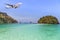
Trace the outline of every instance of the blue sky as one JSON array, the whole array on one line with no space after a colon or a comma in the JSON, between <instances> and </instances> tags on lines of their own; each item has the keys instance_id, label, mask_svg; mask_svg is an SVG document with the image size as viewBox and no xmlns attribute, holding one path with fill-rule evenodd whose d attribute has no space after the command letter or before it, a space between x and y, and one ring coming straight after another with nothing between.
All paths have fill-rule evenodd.
<instances>
[{"instance_id":1,"label":"blue sky","mask_svg":"<svg viewBox=\"0 0 60 40\"><path fill-rule=\"evenodd\" d=\"M37 21L40 17L48 15L52 15L57 17L59 20L60 16L60 0L0 0L0 11L5 12L12 17L19 21ZM7 3L11 4L9 3L14 4L18 2L22 2L23 3L19 8L15 9L6 9L5 7L5 3Z\"/></svg>"}]
</instances>

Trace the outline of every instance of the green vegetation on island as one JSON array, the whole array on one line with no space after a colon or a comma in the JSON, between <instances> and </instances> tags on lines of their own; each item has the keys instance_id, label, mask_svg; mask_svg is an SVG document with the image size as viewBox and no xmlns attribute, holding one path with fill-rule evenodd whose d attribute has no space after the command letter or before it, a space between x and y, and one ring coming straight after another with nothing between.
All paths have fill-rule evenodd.
<instances>
[{"instance_id":1,"label":"green vegetation on island","mask_svg":"<svg viewBox=\"0 0 60 40\"><path fill-rule=\"evenodd\" d=\"M41 18L38 20L38 23L43 24L59 24L58 19L56 17L52 16L45 16Z\"/></svg>"},{"instance_id":2,"label":"green vegetation on island","mask_svg":"<svg viewBox=\"0 0 60 40\"><path fill-rule=\"evenodd\" d=\"M5 23L18 23L16 20L11 17L7 15L8 14L4 12L0 12L0 24Z\"/></svg>"}]
</instances>

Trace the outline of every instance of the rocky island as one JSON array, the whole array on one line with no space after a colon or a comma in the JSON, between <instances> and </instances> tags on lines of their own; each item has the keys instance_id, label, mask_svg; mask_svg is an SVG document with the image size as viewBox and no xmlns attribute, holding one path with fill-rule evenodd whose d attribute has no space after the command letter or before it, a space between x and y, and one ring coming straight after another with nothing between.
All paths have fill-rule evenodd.
<instances>
[{"instance_id":1,"label":"rocky island","mask_svg":"<svg viewBox=\"0 0 60 40\"><path fill-rule=\"evenodd\" d=\"M45 16L41 18L38 20L39 25L40 24L59 24L58 19L56 17L52 16Z\"/></svg>"},{"instance_id":2,"label":"rocky island","mask_svg":"<svg viewBox=\"0 0 60 40\"><path fill-rule=\"evenodd\" d=\"M18 23L16 20L11 17L7 15L8 14L4 12L0 12L0 24L7 23Z\"/></svg>"}]
</instances>

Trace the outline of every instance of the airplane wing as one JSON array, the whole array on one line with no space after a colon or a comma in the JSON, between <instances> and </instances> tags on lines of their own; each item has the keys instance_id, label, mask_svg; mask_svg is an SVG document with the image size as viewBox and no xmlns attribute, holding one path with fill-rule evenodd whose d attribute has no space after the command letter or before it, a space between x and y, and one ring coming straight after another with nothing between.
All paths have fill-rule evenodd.
<instances>
[{"instance_id":1,"label":"airplane wing","mask_svg":"<svg viewBox=\"0 0 60 40\"><path fill-rule=\"evenodd\" d=\"M17 3L13 6L18 7L23 3L19 2L21 3Z\"/></svg>"},{"instance_id":2,"label":"airplane wing","mask_svg":"<svg viewBox=\"0 0 60 40\"><path fill-rule=\"evenodd\" d=\"M13 8L13 6L14 5L6 4L5 8Z\"/></svg>"},{"instance_id":3,"label":"airplane wing","mask_svg":"<svg viewBox=\"0 0 60 40\"><path fill-rule=\"evenodd\" d=\"M13 8L13 5L9 4L6 4L6 7L10 7Z\"/></svg>"},{"instance_id":4,"label":"airplane wing","mask_svg":"<svg viewBox=\"0 0 60 40\"><path fill-rule=\"evenodd\" d=\"M11 4L7 4L5 5L12 6Z\"/></svg>"},{"instance_id":5,"label":"airplane wing","mask_svg":"<svg viewBox=\"0 0 60 40\"><path fill-rule=\"evenodd\" d=\"M21 2L17 3L14 5L18 6L22 4Z\"/></svg>"}]
</instances>

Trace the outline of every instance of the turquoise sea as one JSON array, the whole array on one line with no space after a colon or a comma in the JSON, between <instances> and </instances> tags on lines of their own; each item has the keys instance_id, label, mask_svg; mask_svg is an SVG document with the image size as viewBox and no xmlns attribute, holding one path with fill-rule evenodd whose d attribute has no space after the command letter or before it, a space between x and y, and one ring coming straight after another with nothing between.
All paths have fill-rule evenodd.
<instances>
[{"instance_id":1,"label":"turquoise sea","mask_svg":"<svg viewBox=\"0 0 60 40\"><path fill-rule=\"evenodd\" d=\"M0 40L60 40L60 24L0 24Z\"/></svg>"}]
</instances>

